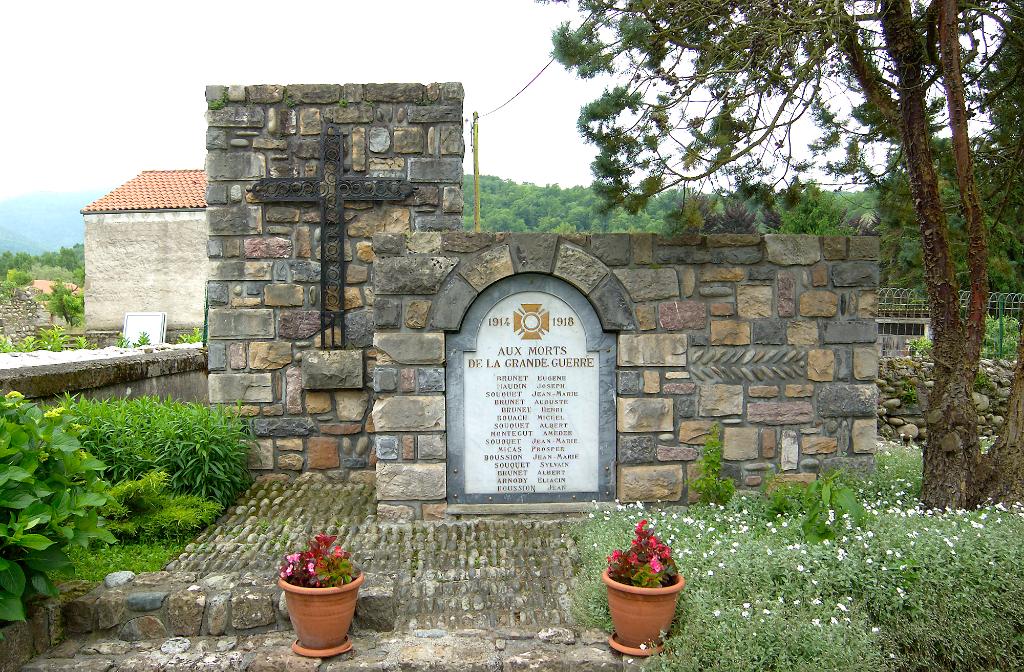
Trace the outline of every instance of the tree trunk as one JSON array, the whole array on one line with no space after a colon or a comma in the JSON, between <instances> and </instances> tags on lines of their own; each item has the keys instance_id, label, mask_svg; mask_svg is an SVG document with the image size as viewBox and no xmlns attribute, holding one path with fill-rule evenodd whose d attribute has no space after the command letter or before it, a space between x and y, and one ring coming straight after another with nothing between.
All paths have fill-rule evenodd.
<instances>
[{"instance_id":1,"label":"tree trunk","mask_svg":"<svg viewBox=\"0 0 1024 672\"><path fill-rule=\"evenodd\" d=\"M964 365L966 355L964 326L960 316L958 286L950 253L947 221L941 205L926 107L925 48L913 17L909 0L889 0L882 3L881 19L886 49L894 64L899 85L900 131L912 196L921 231L926 287L929 298L933 333L934 385L929 394L929 409L926 416L928 436L924 450L923 504L933 508L965 508L968 503L968 475L981 454L976 425L977 416L971 395L973 373L968 381Z\"/></svg>"},{"instance_id":2,"label":"tree trunk","mask_svg":"<svg viewBox=\"0 0 1024 672\"><path fill-rule=\"evenodd\" d=\"M969 505L974 506L982 505L991 500L1005 503L1024 502L1024 441L1020 440L1024 432L1024 331L1017 350L1017 362L1004 426L999 438L988 454L983 456L975 475Z\"/></svg>"},{"instance_id":3,"label":"tree trunk","mask_svg":"<svg viewBox=\"0 0 1024 672\"><path fill-rule=\"evenodd\" d=\"M975 177L970 141L960 54L958 0L939 0L938 19L939 50L951 132L952 148L962 209L969 235L968 260L971 293L967 316L966 333L966 355L964 363L966 374L972 377L976 373L986 324L986 311L989 289L987 232Z\"/></svg>"}]
</instances>

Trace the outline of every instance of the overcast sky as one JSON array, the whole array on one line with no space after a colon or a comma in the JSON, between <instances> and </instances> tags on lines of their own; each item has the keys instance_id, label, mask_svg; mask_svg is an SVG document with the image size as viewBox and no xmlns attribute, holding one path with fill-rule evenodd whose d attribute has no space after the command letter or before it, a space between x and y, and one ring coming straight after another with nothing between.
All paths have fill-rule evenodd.
<instances>
[{"instance_id":1,"label":"overcast sky","mask_svg":"<svg viewBox=\"0 0 1024 672\"><path fill-rule=\"evenodd\" d=\"M550 59L552 30L562 21L578 19L574 6L537 5L533 0L389 0L324 2L185 0L158 3L93 0L92 2L5 2L0 54L6 96L0 108L0 126L4 131L0 199L37 191L110 190L145 169L201 168L204 164L206 84L416 82L462 81L466 89L465 111L483 113L500 105L532 78ZM481 123L481 172L521 181L568 186L591 183L589 166L595 151L581 140L575 126L580 107L600 93L602 83L580 81L555 62L518 100Z\"/></svg>"}]
</instances>

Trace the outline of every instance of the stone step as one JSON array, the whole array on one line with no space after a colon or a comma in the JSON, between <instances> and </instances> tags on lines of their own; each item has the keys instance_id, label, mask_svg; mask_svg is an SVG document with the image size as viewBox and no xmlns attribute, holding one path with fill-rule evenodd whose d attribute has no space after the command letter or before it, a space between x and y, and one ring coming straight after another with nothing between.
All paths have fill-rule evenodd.
<instances>
[{"instance_id":1,"label":"stone step","mask_svg":"<svg viewBox=\"0 0 1024 672\"><path fill-rule=\"evenodd\" d=\"M530 670L557 672L620 672L644 669L644 660L620 656L609 649L605 634L594 631L575 632L569 629L553 628L533 634L518 630L422 630L397 636L361 631L352 633L353 651L328 659L301 658L290 651L291 633L269 633L239 637L234 636L152 639L130 642L103 639L69 640L23 666L21 672L191 672L212 671L277 672L341 672L378 670L392 672L511 672Z\"/></svg>"}]
</instances>

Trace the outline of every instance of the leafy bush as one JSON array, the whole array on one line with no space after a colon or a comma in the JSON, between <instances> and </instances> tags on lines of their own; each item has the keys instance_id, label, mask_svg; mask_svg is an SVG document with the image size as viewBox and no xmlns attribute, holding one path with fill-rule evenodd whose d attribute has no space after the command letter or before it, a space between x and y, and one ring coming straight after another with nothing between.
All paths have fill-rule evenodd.
<instances>
[{"instance_id":1,"label":"leafy bush","mask_svg":"<svg viewBox=\"0 0 1024 672\"><path fill-rule=\"evenodd\" d=\"M218 503L192 495L173 495L168 492L169 475L161 471L152 471L138 479L123 481L110 488L109 494L110 500L100 511L106 520L106 527L121 540L139 539L146 541L179 539L193 535L214 521L224 508Z\"/></svg>"},{"instance_id":2,"label":"leafy bush","mask_svg":"<svg viewBox=\"0 0 1024 672\"><path fill-rule=\"evenodd\" d=\"M921 358L925 358L930 356L932 350L933 344L931 340L924 336L918 338L909 340L907 342L907 346L910 353L913 357Z\"/></svg>"},{"instance_id":3,"label":"leafy bush","mask_svg":"<svg viewBox=\"0 0 1024 672\"><path fill-rule=\"evenodd\" d=\"M717 422L712 428L706 440L703 454L699 462L700 475L691 485L700 495L700 501L704 503L724 504L732 498L735 491L735 485L731 478L721 478L722 454L722 445L719 426Z\"/></svg>"},{"instance_id":4,"label":"leafy bush","mask_svg":"<svg viewBox=\"0 0 1024 672\"><path fill-rule=\"evenodd\" d=\"M81 293L75 293L62 282L58 281L53 284L51 293L39 296L44 302L49 313L54 316L62 318L69 325L79 324L82 320L84 315L84 298Z\"/></svg>"},{"instance_id":5,"label":"leafy bush","mask_svg":"<svg viewBox=\"0 0 1024 672\"><path fill-rule=\"evenodd\" d=\"M666 642L666 654L650 661L650 669L683 672L848 672L921 672L925 670L971 672L1024 669L1024 600L1024 507L995 506L975 511L930 511L919 506L921 452L895 448L878 454L875 474L854 484L859 502L866 508L864 528L837 531L835 539L816 544L805 543L800 528L801 514L774 514L763 497L738 496L725 506L693 506L686 510L620 505L616 510L596 514L573 530L582 556L574 596L574 612L583 625L609 628L606 595L600 576L608 550L620 547L638 520L647 519L674 550L674 556L687 585L681 594L676 623Z\"/></svg>"},{"instance_id":6,"label":"leafy bush","mask_svg":"<svg viewBox=\"0 0 1024 672\"><path fill-rule=\"evenodd\" d=\"M105 475L113 482L139 479L154 470L168 473L170 493L178 495L194 495L228 506L250 482L247 461L252 438L247 424L229 409L145 397L131 400L115 399L100 401L66 398L62 404L83 428L81 435L82 444L108 465Z\"/></svg>"},{"instance_id":7,"label":"leafy bush","mask_svg":"<svg viewBox=\"0 0 1024 672\"><path fill-rule=\"evenodd\" d=\"M192 332L180 334L177 341L180 344L186 344L203 343L203 334L199 327L195 327Z\"/></svg>"},{"instance_id":8,"label":"leafy bush","mask_svg":"<svg viewBox=\"0 0 1024 672\"><path fill-rule=\"evenodd\" d=\"M135 343L135 347L140 347L145 346L151 344L150 335L146 332L140 332L138 337Z\"/></svg>"},{"instance_id":9,"label":"leafy bush","mask_svg":"<svg viewBox=\"0 0 1024 672\"><path fill-rule=\"evenodd\" d=\"M918 402L918 395L916 385L912 382L908 380L903 380L900 385L898 396L904 406L915 406Z\"/></svg>"},{"instance_id":10,"label":"leafy bush","mask_svg":"<svg viewBox=\"0 0 1024 672\"><path fill-rule=\"evenodd\" d=\"M14 391L0 399L0 555L0 621L25 620L25 600L37 594L56 596L56 589L47 574L69 564L68 551L70 545L86 546L93 539L115 541L110 532L98 527L98 509L107 502L106 483L100 478L105 465L83 449L75 436L75 428L60 407L44 412Z\"/></svg>"},{"instance_id":11,"label":"leafy bush","mask_svg":"<svg viewBox=\"0 0 1024 672\"><path fill-rule=\"evenodd\" d=\"M973 384L973 391L984 394L990 394L996 391L996 386L984 370L979 369L976 374Z\"/></svg>"},{"instance_id":12,"label":"leafy bush","mask_svg":"<svg viewBox=\"0 0 1024 672\"><path fill-rule=\"evenodd\" d=\"M991 359L999 358L1006 359L1015 359L1018 347L1021 326L1019 320L1012 317L1004 316L1002 327L1002 345L1000 349L1000 331L999 318L988 315L986 319L986 325L985 334L983 339L982 356Z\"/></svg>"}]
</instances>

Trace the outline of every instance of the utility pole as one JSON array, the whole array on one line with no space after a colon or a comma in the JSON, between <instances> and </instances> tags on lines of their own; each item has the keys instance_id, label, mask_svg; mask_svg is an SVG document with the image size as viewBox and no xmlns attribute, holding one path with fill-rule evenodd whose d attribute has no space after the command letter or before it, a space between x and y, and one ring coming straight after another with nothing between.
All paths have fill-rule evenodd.
<instances>
[{"instance_id":1,"label":"utility pole","mask_svg":"<svg viewBox=\"0 0 1024 672\"><path fill-rule=\"evenodd\" d=\"M480 193L479 180L480 176L479 169L479 129L478 122L479 116L477 112L473 112L472 134L473 156L474 184L474 232L480 232Z\"/></svg>"}]
</instances>

